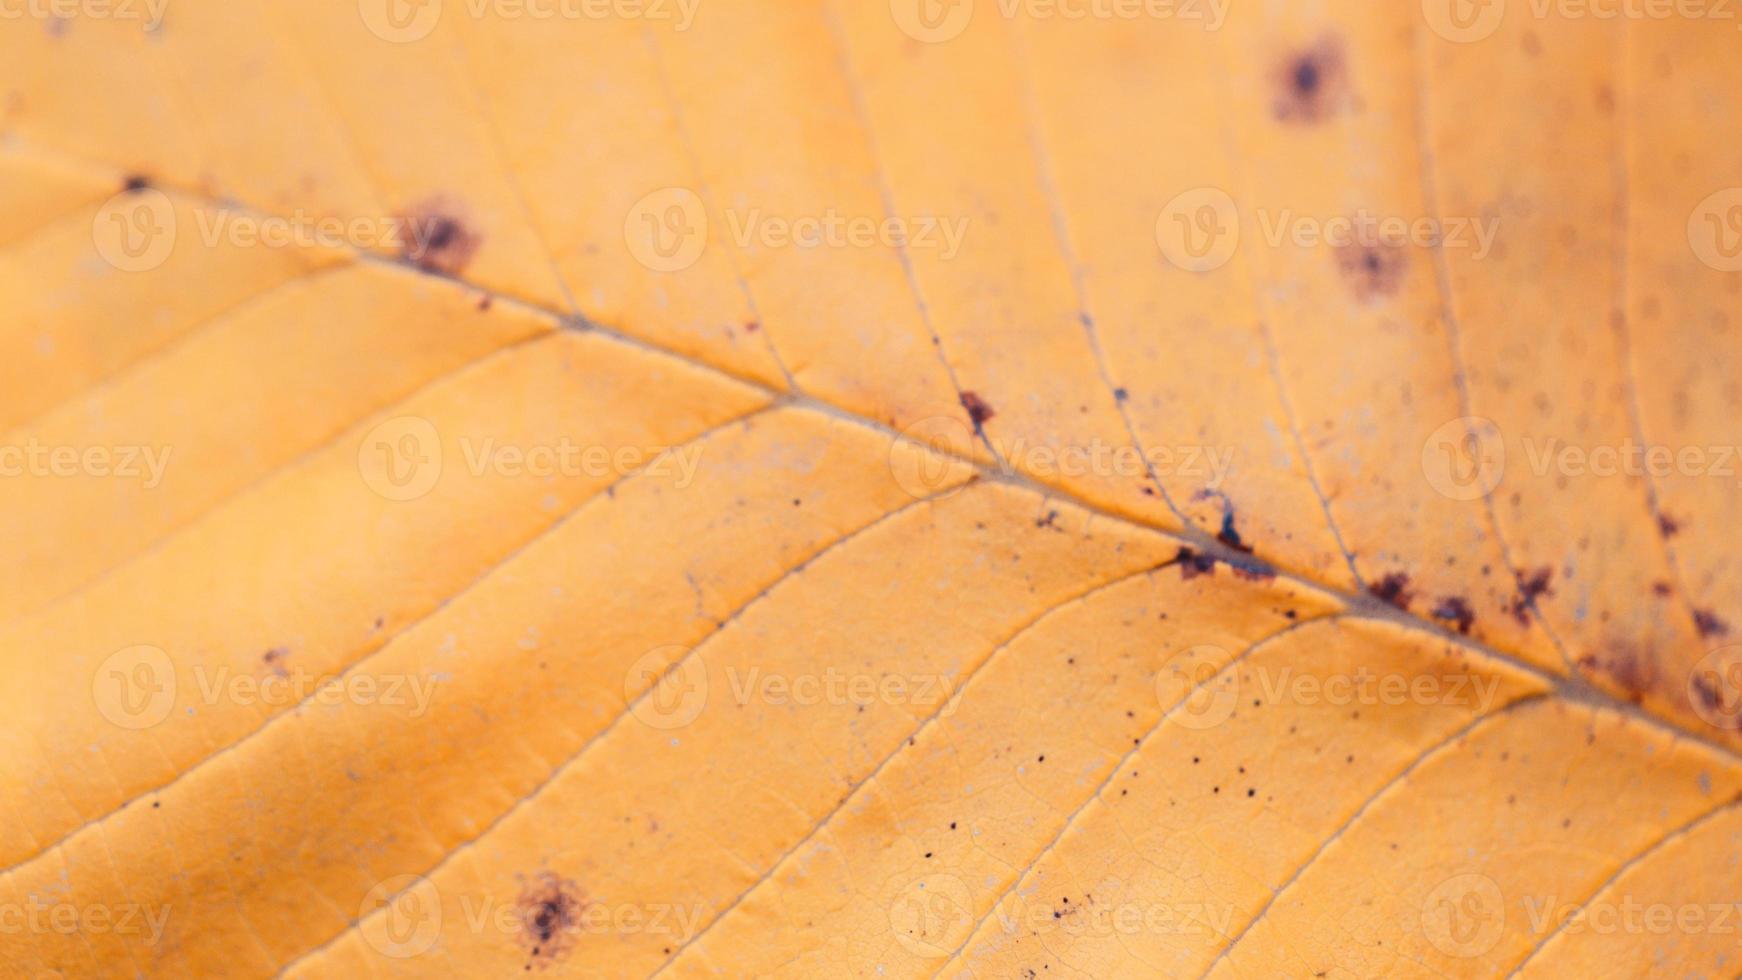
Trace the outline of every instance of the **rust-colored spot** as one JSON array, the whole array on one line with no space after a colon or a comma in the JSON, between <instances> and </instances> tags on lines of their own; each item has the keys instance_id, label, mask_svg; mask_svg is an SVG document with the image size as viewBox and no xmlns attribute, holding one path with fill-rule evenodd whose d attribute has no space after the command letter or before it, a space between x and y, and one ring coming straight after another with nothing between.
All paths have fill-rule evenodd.
<instances>
[{"instance_id":1,"label":"rust-colored spot","mask_svg":"<svg viewBox=\"0 0 1742 980\"><path fill-rule=\"evenodd\" d=\"M1341 42L1333 37L1326 37L1306 49L1294 52L1283 59L1275 72L1276 95L1273 107L1276 117L1283 122L1311 124L1322 122L1337 113L1355 105L1346 60Z\"/></svg>"},{"instance_id":2,"label":"rust-colored spot","mask_svg":"<svg viewBox=\"0 0 1742 980\"><path fill-rule=\"evenodd\" d=\"M1521 625L1528 625L1530 610L1536 599L1545 594L1552 595L1551 581L1553 573L1552 568L1545 566L1527 575L1522 574L1518 575L1518 594L1507 609Z\"/></svg>"},{"instance_id":3,"label":"rust-colored spot","mask_svg":"<svg viewBox=\"0 0 1742 980\"><path fill-rule=\"evenodd\" d=\"M1652 587L1654 595L1661 598L1670 596L1673 590L1671 584L1665 581L1655 581Z\"/></svg>"},{"instance_id":4,"label":"rust-colored spot","mask_svg":"<svg viewBox=\"0 0 1742 980\"><path fill-rule=\"evenodd\" d=\"M1400 609L1407 610L1414 593L1410 589L1410 576L1403 572L1391 572L1369 587L1369 592L1378 598Z\"/></svg>"},{"instance_id":5,"label":"rust-colored spot","mask_svg":"<svg viewBox=\"0 0 1742 980\"><path fill-rule=\"evenodd\" d=\"M1233 549L1248 553L1253 551L1252 546L1246 543L1238 531L1236 510L1230 498L1222 491L1207 489L1194 494L1194 499L1199 501L1215 499L1220 501L1222 509L1222 520L1216 536L1217 540Z\"/></svg>"},{"instance_id":6,"label":"rust-colored spot","mask_svg":"<svg viewBox=\"0 0 1742 980\"><path fill-rule=\"evenodd\" d=\"M1375 299L1394 295L1400 290L1408 262L1408 254L1401 244L1379 241L1374 243L1350 242L1336 246L1335 257L1340 272L1361 302L1370 302Z\"/></svg>"},{"instance_id":7,"label":"rust-colored spot","mask_svg":"<svg viewBox=\"0 0 1742 980\"><path fill-rule=\"evenodd\" d=\"M582 893L574 882L544 870L529 879L523 878L523 889L516 903L517 917L521 924L520 941L528 949L531 959L527 968L546 966L556 961L572 948L586 903Z\"/></svg>"},{"instance_id":8,"label":"rust-colored spot","mask_svg":"<svg viewBox=\"0 0 1742 980\"><path fill-rule=\"evenodd\" d=\"M1726 636L1729 631L1728 624L1720 618L1711 610L1694 610L1695 625L1701 636L1706 638Z\"/></svg>"},{"instance_id":9,"label":"rust-colored spot","mask_svg":"<svg viewBox=\"0 0 1742 980\"><path fill-rule=\"evenodd\" d=\"M1582 667L1608 681L1629 699L1637 702L1653 687L1657 679L1658 667L1655 658L1626 643L1611 643L1602 656L1590 655L1579 660Z\"/></svg>"},{"instance_id":10,"label":"rust-colored spot","mask_svg":"<svg viewBox=\"0 0 1742 980\"><path fill-rule=\"evenodd\" d=\"M1198 553L1194 548L1181 546L1173 561L1180 566L1182 579L1189 580L1201 575L1213 573L1216 561L1214 557Z\"/></svg>"},{"instance_id":11,"label":"rust-colored spot","mask_svg":"<svg viewBox=\"0 0 1742 980\"><path fill-rule=\"evenodd\" d=\"M1724 701L1722 693L1709 675L1703 672L1699 672L1694 675L1691 686L1694 697L1698 699L1700 705L1709 711L1716 711L1724 707Z\"/></svg>"},{"instance_id":12,"label":"rust-colored spot","mask_svg":"<svg viewBox=\"0 0 1742 980\"><path fill-rule=\"evenodd\" d=\"M1247 581L1262 582L1273 580L1276 576L1275 570L1263 562L1236 557L1227 561L1208 554L1203 554L1188 546L1182 546L1169 564L1179 566L1182 579L1189 580L1201 575L1212 574L1218 562L1226 564L1231 572L1237 577Z\"/></svg>"},{"instance_id":13,"label":"rust-colored spot","mask_svg":"<svg viewBox=\"0 0 1742 980\"><path fill-rule=\"evenodd\" d=\"M288 672L285 665L290 652L288 648L280 646L267 650L262 656L262 662L276 674L280 676L286 676Z\"/></svg>"},{"instance_id":14,"label":"rust-colored spot","mask_svg":"<svg viewBox=\"0 0 1742 980\"><path fill-rule=\"evenodd\" d=\"M1459 633L1468 635L1475 620L1475 614L1466 599L1460 596L1450 596L1442 599L1432 612L1433 617L1454 622Z\"/></svg>"},{"instance_id":15,"label":"rust-colored spot","mask_svg":"<svg viewBox=\"0 0 1742 980\"><path fill-rule=\"evenodd\" d=\"M1675 536L1681 529L1678 521L1666 514L1660 514L1658 521L1660 532L1664 538L1669 538Z\"/></svg>"},{"instance_id":16,"label":"rust-colored spot","mask_svg":"<svg viewBox=\"0 0 1742 980\"><path fill-rule=\"evenodd\" d=\"M460 217L457 208L442 200L431 200L411 210L398 219L401 253L404 260L426 271L456 277L469 265L481 243L481 236Z\"/></svg>"},{"instance_id":17,"label":"rust-colored spot","mask_svg":"<svg viewBox=\"0 0 1742 980\"><path fill-rule=\"evenodd\" d=\"M996 415L995 411L990 405L974 392L970 391L963 391L960 396L960 402L967 411L977 429Z\"/></svg>"}]
</instances>

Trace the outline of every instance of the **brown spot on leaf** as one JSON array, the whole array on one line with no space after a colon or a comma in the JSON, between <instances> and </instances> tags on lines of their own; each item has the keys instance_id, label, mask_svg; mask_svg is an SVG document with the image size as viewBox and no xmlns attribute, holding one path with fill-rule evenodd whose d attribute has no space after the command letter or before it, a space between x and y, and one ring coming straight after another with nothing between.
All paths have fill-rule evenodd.
<instances>
[{"instance_id":1,"label":"brown spot on leaf","mask_svg":"<svg viewBox=\"0 0 1742 980\"><path fill-rule=\"evenodd\" d=\"M1340 41L1328 36L1306 49L1294 52L1284 58L1275 73L1276 97L1274 103L1274 113L1279 120L1292 123L1316 124L1354 105L1346 59Z\"/></svg>"},{"instance_id":2,"label":"brown spot on leaf","mask_svg":"<svg viewBox=\"0 0 1742 980\"><path fill-rule=\"evenodd\" d=\"M1189 580L1205 574L1212 574L1216 565L1220 562L1228 565L1229 570L1236 576L1247 581L1262 582L1273 580L1277 574L1274 569L1260 561L1240 558L1224 561L1214 556L1200 553L1188 546L1182 546L1169 564L1179 565L1182 579Z\"/></svg>"},{"instance_id":3,"label":"brown spot on leaf","mask_svg":"<svg viewBox=\"0 0 1742 980\"><path fill-rule=\"evenodd\" d=\"M397 219L402 258L420 269L444 275L457 276L469 265L481 243L481 236L462 219L455 207L441 200L430 200Z\"/></svg>"},{"instance_id":4,"label":"brown spot on leaf","mask_svg":"<svg viewBox=\"0 0 1742 980\"><path fill-rule=\"evenodd\" d=\"M1518 594L1507 609L1521 625L1528 625L1530 608L1537 598L1545 594L1552 595L1551 583L1553 572L1552 568L1545 566L1527 575L1518 574Z\"/></svg>"},{"instance_id":5,"label":"brown spot on leaf","mask_svg":"<svg viewBox=\"0 0 1742 980\"><path fill-rule=\"evenodd\" d=\"M1189 580L1200 575L1212 573L1216 562L1215 558L1200 554L1191 548L1182 546L1173 561L1180 566L1182 579Z\"/></svg>"},{"instance_id":6,"label":"brown spot on leaf","mask_svg":"<svg viewBox=\"0 0 1742 980\"><path fill-rule=\"evenodd\" d=\"M1354 292L1358 300L1365 303L1381 297L1395 295L1401 287L1407 262L1407 253L1402 245L1383 241L1367 242L1355 241L1336 246L1335 255L1339 270Z\"/></svg>"},{"instance_id":7,"label":"brown spot on leaf","mask_svg":"<svg viewBox=\"0 0 1742 980\"><path fill-rule=\"evenodd\" d=\"M1237 530L1237 515L1234 505L1224 492L1216 490L1203 490L1194 495L1195 500L1219 499L1222 507L1222 520L1216 536L1217 540L1236 550L1251 553L1254 548L1247 544Z\"/></svg>"},{"instance_id":8,"label":"brown spot on leaf","mask_svg":"<svg viewBox=\"0 0 1742 980\"><path fill-rule=\"evenodd\" d=\"M1391 572L1369 587L1369 592L1378 598L1400 609L1407 610L1413 594L1410 588L1410 576L1403 572Z\"/></svg>"},{"instance_id":9,"label":"brown spot on leaf","mask_svg":"<svg viewBox=\"0 0 1742 980\"><path fill-rule=\"evenodd\" d=\"M1727 635L1729 631L1728 624L1720 618L1711 610L1694 610L1695 625L1702 637L1719 637Z\"/></svg>"},{"instance_id":10,"label":"brown spot on leaf","mask_svg":"<svg viewBox=\"0 0 1742 980\"><path fill-rule=\"evenodd\" d=\"M1626 643L1611 643L1603 654L1586 656L1579 661L1581 666L1607 680L1627 697L1637 703L1654 686L1658 672L1655 658Z\"/></svg>"},{"instance_id":11,"label":"brown spot on leaf","mask_svg":"<svg viewBox=\"0 0 1742 980\"><path fill-rule=\"evenodd\" d=\"M574 882L544 870L523 883L523 889L516 902L517 919L521 924L520 941L529 951L531 958L528 968L547 966L566 954L572 947L586 902L579 888Z\"/></svg>"},{"instance_id":12,"label":"brown spot on leaf","mask_svg":"<svg viewBox=\"0 0 1742 980\"><path fill-rule=\"evenodd\" d=\"M1475 614L1466 599L1460 596L1450 596L1442 599L1433 611L1432 615L1437 618L1450 621L1456 624L1459 634L1468 635L1475 620Z\"/></svg>"},{"instance_id":13,"label":"brown spot on leaf","mask_svg":"<svg viewBox=\"0 0 1742 980\"><path fill-rule=\"evenodd\" d=\"M288 672L285 665L290 652L288 648L280 646L267 650L262 656L262 662L276 674L280 676L286 676Z\"/></svg>"},{"instance_id":14,"label":"brown spot on leaf","mask_svg":"<svg viewBox=\"0 0 1742 980\"><path fill-rule=\"evenodd\" d=\"M996 415L995 411L990 405L974 392L970 391L963 391L960 396L960 402L967 411L977 429Z\"/></svg>"}]
</instances>

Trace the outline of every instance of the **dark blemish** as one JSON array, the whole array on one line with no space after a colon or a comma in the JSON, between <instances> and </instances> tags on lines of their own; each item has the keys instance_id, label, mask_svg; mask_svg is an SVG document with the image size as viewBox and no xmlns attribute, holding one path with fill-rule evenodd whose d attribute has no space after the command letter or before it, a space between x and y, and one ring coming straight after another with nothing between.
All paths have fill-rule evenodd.
<instances>
[{"instance_id":1,"label":"dark blemish","mask_svg":"<svg viewBox=\"0 0 1742 980\"><path fill-rule=\"evenodd\" d=\"M1129 397L1127 389L1120 387L1114 389L1114 395L1117 402L1125 402Z\"/></svg>"},{"instance_id":2,"label":"dark blemish","mask_svg":"<svg viewBox=\"0 0 1742 980\"><path fill-rule=\"evenodd\" d=\"M1369 586L1369 592L1378 598L1400 609L1407 610L1413 594L1410 588L1410 576L1403 572L1392 572L1383 577L1380 581Z\"/></svg>"},{"instance_id":3,"label":"dark blemish","mask_svg":"<svg viewBox=\"0 0 1742 980\"><path fill-rule=\"evenodd\" d=\"M262 662L272 669L274 673L282 677L288 673L284 665L290 651L285 647L276 647L266 651L262 656Z\"/></svg>"},{"instance_id":4,"label":"dark blemish","mask_svg":"<svg viewBox=\"0 0 1742 980\"><path fill-rule=\"evenodd\" d=\"M385 618L378 616L374 621L374 629L379 630L385 625Z\"/></svg>"},{"instance_id":5,"label":"dark blemish","mask_svg":"<svg viewBox=\"0 0 1742 980\"><path fill-rule=\"evenodd\" d=\"M1729 631L1728 623L1719 618L1712 610L1694 610L1694 618L1696 627L1702 637L1718 637L1727 635Z\"/></svg>"},{"instance_id":6,"label":"dark blemish","mask_svg":"<svg viewBox=\"0 0 1742 980\"><path fill-rule=\"evenodd\" d=\"M1035 527L1043 529L1056 528L1056 522L1060 512L1051 509L1044 517L1035 519Z\"/></svg>"},{"instance_id":7,"label":"dark blemish","mask_svg":"<svg viewBox=\"0 0 1742 980\"><path fill-rule=\"evenodd\" d=\"M130 174L125 179L123 185L123 191L130 193L136 193L144 190L150 187L150 181L146 176L139 174Z\"/></svg>"},{"instance_id":8,"label":"dark blemish","mask_svg":"<svg viewBox=\"0 0 1742 980\"><path fill-rule=\"evenodd\" d=\"M1280 121L1312 124L1322 122L1338 112L1353 105L1346 62L1340 42L1333 38L1325 38L1308 49L1288 56L1277 71L1278 94L1274 106L1275 115Z\"/></svg>"},{"instance_id":9,"label":"dark blemish","mask_svg":"<svg viewBox=\"0 0 1742 980\"><path fill-rule=\"evenodd\" d=\"M1602 657L1586 656L1578 663L1588 671L1604 675L1625 693L1631 700L1638 702L1655 683L1657 676L1657 665L1655 659L1640 652L1630 645L1612 644L1608 653Z\"/></svg>"},{"instance_id":10,"label":"dark blemish","mask_svg":"<svg viewBox=\"0 0 1742 980\"><path fill-rule=\"evenodd\" d=\"M744 329L746 333L755 333L760 327L759 321L752 320L744 323Z\"/></svg>"},{"instance_id":11,"label":"dark blemish","mask_svg":"<svg viewBox=\"0 0 1742 980\"><path fill-rule=\"evenodd\" d=\"M1653 592L1657 597L1669 597L1672 593L1672 587L1669 582L1659 581L1652 584Z\"/></svg>"},{"instance_id":12,"label":"dark blemish","mask_svg":"<svg viewBox=\"0 0 1742 980\"><path fill-rule=\"evenodd\" d=\"M1376 298L1394 295L1400 289L1407 264L1407 255L1402 246L1391 242L1380 241L1372 243L1350 242L1336 247L1335 255L1339 270L1350 283L1360 302L1370 302Z\"/></svg>"},{"instance_id":13,"label":"dark blemish","mask_svg":"<svg viewBox=\"0 0 1742 980\"><path fill-rule=\"evenodd\" d=\"M1465 635L1469 633L1475 619L1475 614L1466 600L1459 596L1444 597L1432 613L1433 617L1455 622L1460 633Z\"/></svg>"},{"instance_id":14,"label":"dark blemish","mask_svg":"<svg viewBox=\"0 0 1742 980\"><path fill-rule=\"evenodd\" d=\"M1681 529L1678 521L1666 514L1660 514L1658 521L1660 532L1664 538L1669 538L1675 536Z\"/></svg>"},{"instance_id":15,"label":"dark blemish","mask_svg":"<svg viewBox=\"0 0 1742 980\"><path fill-rule=\"evenodd\" d=\"M996 415L994 409L974 392L970 391L963 391L960 395L960 402L969 415L977 429Z\"/></svg>"},{"instance_id":16,"label":"dark blemish","mask_svg":"<svg viewBox=\"0 0 1742 980\"><path fill-rule=\"evenodd\" d=\"M1200 575L1212 573L1216 562L1215 558L1205 555L1198 554L1194 549L1181 546L1173 561L1180 566L1182 579L1189 580Z\"/></svg>"},{"instance_id":17,"label":"dark blemish","mask_svg":"<svg viewBox=\"0 0 1742 980\"><path fill-rule=\"evenodd\" d=\"M481 242L481 236L456 215L452 207L438 200L432 200L421 205L399 218L399 231L401 238L401 255L404 260L425 271L456 277L469 265Z\"/></svg>"},{"instance_id":18,"label":"dark blemish","mask_svg":"<svg viewBox=\"0 0 1742 980\"><path fill-rule=\"evenodd\" d=\"M1240 551L1249 553L1253 550L1251 546L1245 543L1236 527L1237 519L1236 510L1232 502L1225 493L1217 490L1202 490L1195 494L1193 499L1200 501L1214 499L1220 500L1223 514L1220 528L1216 536L1217 540L1230 547Z\"/></svg>"},{"instance_id":19,"label":"dark blemish","mask_svg":"<svg viewBox=\"0 0 1742 980\"><path fill-rule=\"evenodd\" d=\"M493 305L493 296L490 294L483 294L476 303L477 310L482 311L488 311Z\"/></svg>"},{"instance_id":20,"label":"dark blemish","mask_svg":"<svg viewBox=\"0 0 1742 980\"><path fill-rule=\"evenodd\" d=\"M526 967L550 965L567 952L572 945L585 903L575 883L546 871L525 884L516 904L518 918L522 925L520 940L529 949L532 960Z\"/></svg>"},{"instance_id":21,"label":"dark blemish","mask_svg":"<svg viewBox=\"0 0 1742 980\"><path fill-rule=\"evenodd\" d=\"M1692 683L1693 690L1704 708L1711 713L1724 709L1724 701L1723 694L1715 685L1708 673L1702 671L1695 673Z\"/></svg>"},{"instance_id":22,"label":"dark blemish","mask_svg":"<svg viewBox=\"0 0 1742 980\"><path fill-rule=\"evenodd\" d=\"M1552 568L1545 566L1532 573L1528 578L1523 575L1518 576L1518 595L1508 609L1521 625L1529 625L1529 610L1539 596L1553 594L1551 583L1553 573Z\"/></svg>"}]
</instances>

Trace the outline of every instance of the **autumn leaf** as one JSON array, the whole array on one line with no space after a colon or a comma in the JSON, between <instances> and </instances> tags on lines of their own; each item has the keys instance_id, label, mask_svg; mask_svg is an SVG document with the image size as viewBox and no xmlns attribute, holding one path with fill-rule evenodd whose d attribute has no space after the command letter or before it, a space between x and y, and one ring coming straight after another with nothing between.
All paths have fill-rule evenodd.
<instances>
[{"instance_id":1,"label":"autumn leaf","mask_svg":"<svg viewBox=\"0 0 1742 980\"><path fill-rule=\"evenodd\" d=\"M1723 5L1482 0L1244 5L1218 0L43 0L0 8L0 655L0 976L147 976L1735 976L1742 815L1742 383L1742 21Z\"/></svg>"}]
</instances>

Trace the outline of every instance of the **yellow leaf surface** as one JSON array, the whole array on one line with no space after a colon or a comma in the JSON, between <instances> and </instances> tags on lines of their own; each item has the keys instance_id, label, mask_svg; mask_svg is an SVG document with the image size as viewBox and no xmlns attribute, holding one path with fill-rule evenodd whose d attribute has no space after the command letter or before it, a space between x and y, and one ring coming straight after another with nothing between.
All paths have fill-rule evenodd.
<instances>
[{"instance_id":1,"label":"yellow leaf surface","mask_svg":"<svg viewBox=\"0 0 1742 980\"><path fill-rule=\"evenodd\" d=\"M1722 4L1153 0L63 0L0 9L0 572L0 977L1004 977L1737 976L1742 968L1742 359L1742 16Z\"/></svg>"}]
</instances>

